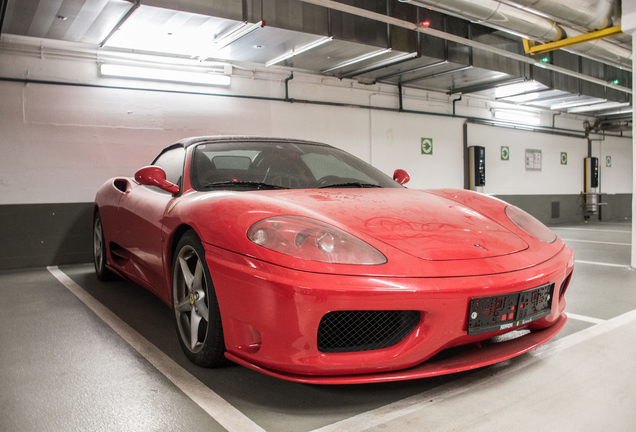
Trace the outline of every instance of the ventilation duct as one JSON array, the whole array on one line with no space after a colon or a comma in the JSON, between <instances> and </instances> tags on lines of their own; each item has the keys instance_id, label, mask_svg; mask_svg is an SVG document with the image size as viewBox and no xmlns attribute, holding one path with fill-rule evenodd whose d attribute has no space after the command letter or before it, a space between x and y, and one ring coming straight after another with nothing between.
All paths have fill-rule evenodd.
<instances>
[{"instance_id":1,"label":"ventilation duct","mask_svg":"<svg viewBox=\"0 0 636 432\"><path fill-rule=\"evenodd\" d=\"M616 10L615 1L611 0L512 0L508 1L504 0L498 0L503 3L507 3L517 5L522 8L529 8L531 13L536 11L544 15L552 17L558 21L592 30L598 30L607 28L614 25L612 16Z\"/></svg>"},{"instance_id":2,"label":"ventilation duct","mask_svg":"<svg viewBox=\"0 0 636 432\"><path fill-rule=\"evenodd\" d=\"M620 1L616 0L496 0L502 3L511 5L545 17L549 17L568 26L586 31L591 30L601 30L621 23L620 8ZM629 34L619 34L608 39L623 43L630 47L632 39ZM574 36L578 34L568 30L568 37Z\"/></svg>"},{"instance_id":3,"label":"ventilation duct","mask_svg":"<svg viewBox=\"0 0 636 432\"><path fill-rule=\"evenodd\" d=\"M510 33L541 42L548 42L581 34L583 33L574 29L560 26L553 21L525 10L504 4L494 0L401 0L401 1L428 8ZM632 69L631 51L609 42L602 40L571 46L564 50L628 70ZM593 25L612 24L609 13L612 8L611 3L609 9L606 4L601 10L608 12L600 19L593 20L591 15L595 9L586 8L576 16L577 22L572 24L588 22ZM569 3L573 9L581 0L563 0L562 3ZM562 6L557 10L564 11L568 10L567 6ZM522 0L530 4L533 0ZM598 3L604 4L609 1L605 0ZM592 1L580 2L584 5ZM535 5L540 2L535 0ZM548 3L542 0L541 3Z\"/></svg>"},{"instance_id":4,"label":"ventilation duct","mask_svg":"<svg viewBox=\"0 0 636 432\"><path fill-rule=\"evenodd\" d=\"M454 16L501 30L544 42L560 40L565 36L565 32L553 21L540 17L520 9L500 3L494 0L443 0L438 1L430 0L400 0L403 2L430 8Z\"/></svg>"}]
</instances>

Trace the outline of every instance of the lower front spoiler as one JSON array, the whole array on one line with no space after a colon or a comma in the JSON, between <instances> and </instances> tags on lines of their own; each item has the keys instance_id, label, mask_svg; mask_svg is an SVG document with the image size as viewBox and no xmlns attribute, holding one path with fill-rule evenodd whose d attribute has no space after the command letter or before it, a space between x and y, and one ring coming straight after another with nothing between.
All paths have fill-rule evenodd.
<instances>
[{"instance_id":1,"label":"lower front spoiler","mask_svg":"<svg viewBox=\"0 0 636 432\"><path fill-rule=\"evenodd\" d=\"M291 374L272 370L252 364L228 352L225 355L229 360L262 373L281 379L308 384L337 385L348 384L374 383L425 378L471 370L504 361L527 352L550 340L564 327L567 321L567 315L563 314L550 327L540 330L534 330L523 336L510 340L484 346L474 347L453 357L433 362L426 362L408 369L374 374L327 376L320 376Z\"/></svg>"}]
</instances>

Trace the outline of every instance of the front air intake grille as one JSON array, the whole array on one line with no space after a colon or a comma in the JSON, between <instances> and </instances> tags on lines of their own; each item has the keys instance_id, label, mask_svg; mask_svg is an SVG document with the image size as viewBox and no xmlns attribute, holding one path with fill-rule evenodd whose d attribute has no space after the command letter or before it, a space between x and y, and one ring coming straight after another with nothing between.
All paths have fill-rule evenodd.
<instances>
[{"instance_id":1,"label":"front air intake grille","mask_svg":"<svg viewBox=\"0 0 636 432\"><path fill-rule=\"evenodd\" d=\"M365 351L385 348L395 345L407 336L416 326L420 320L420 312L416 311L338 311L328 313L322 318L318 331L317 343L319 351L327 353Z\"/></svg>"}]
</instances>

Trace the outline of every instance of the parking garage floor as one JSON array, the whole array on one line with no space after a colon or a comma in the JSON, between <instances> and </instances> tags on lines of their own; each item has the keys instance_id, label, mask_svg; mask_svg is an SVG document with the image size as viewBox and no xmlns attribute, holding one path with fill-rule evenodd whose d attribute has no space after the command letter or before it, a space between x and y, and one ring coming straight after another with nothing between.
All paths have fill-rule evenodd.
<instances>
[{"instance_id":1,"label":"parking garage floor","mask_svg":"<svg viewBox=\"0 0 636 432\"><path fill-rule=\"evenodd\" d=\"M173 326L171 309L144 289L128 281L98 282L90 264L0 272L0 431L308 431L489 431L493 429L511 431L633 431L636 421L636 272L630 266L631 222L552 227L577 254L573 279L566 293L568 324L554 340L524 355L493 366L448 376L392 383L339 386L303 385L269 377L240 366L206 370L190 364L181 352Z\"/></svg>"}]
</instances>

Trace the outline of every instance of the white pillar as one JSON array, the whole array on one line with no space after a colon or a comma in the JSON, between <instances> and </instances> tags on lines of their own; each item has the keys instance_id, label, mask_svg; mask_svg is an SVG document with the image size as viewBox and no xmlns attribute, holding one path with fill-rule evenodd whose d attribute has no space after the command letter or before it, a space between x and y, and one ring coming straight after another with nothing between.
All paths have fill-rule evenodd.
<instances>
[{"instance_id":1,"label":"white pillar","mask_svg":"<svg viewBox=\"0 0 636 432\"><path fill-rule=\"evenodd\" d=\"M622 31L632 35L633 39L636 37L636 0L622 0ZM633 166L632 178L633 182L632 195L632 239L631 262L631 267L636 268L636 184L636 150L632 142ZM632 55L633 63L633 71L636 72L636 59ZM634 75L632 75L632 89L633 87Z\"/></svg>"}]
</instances>

